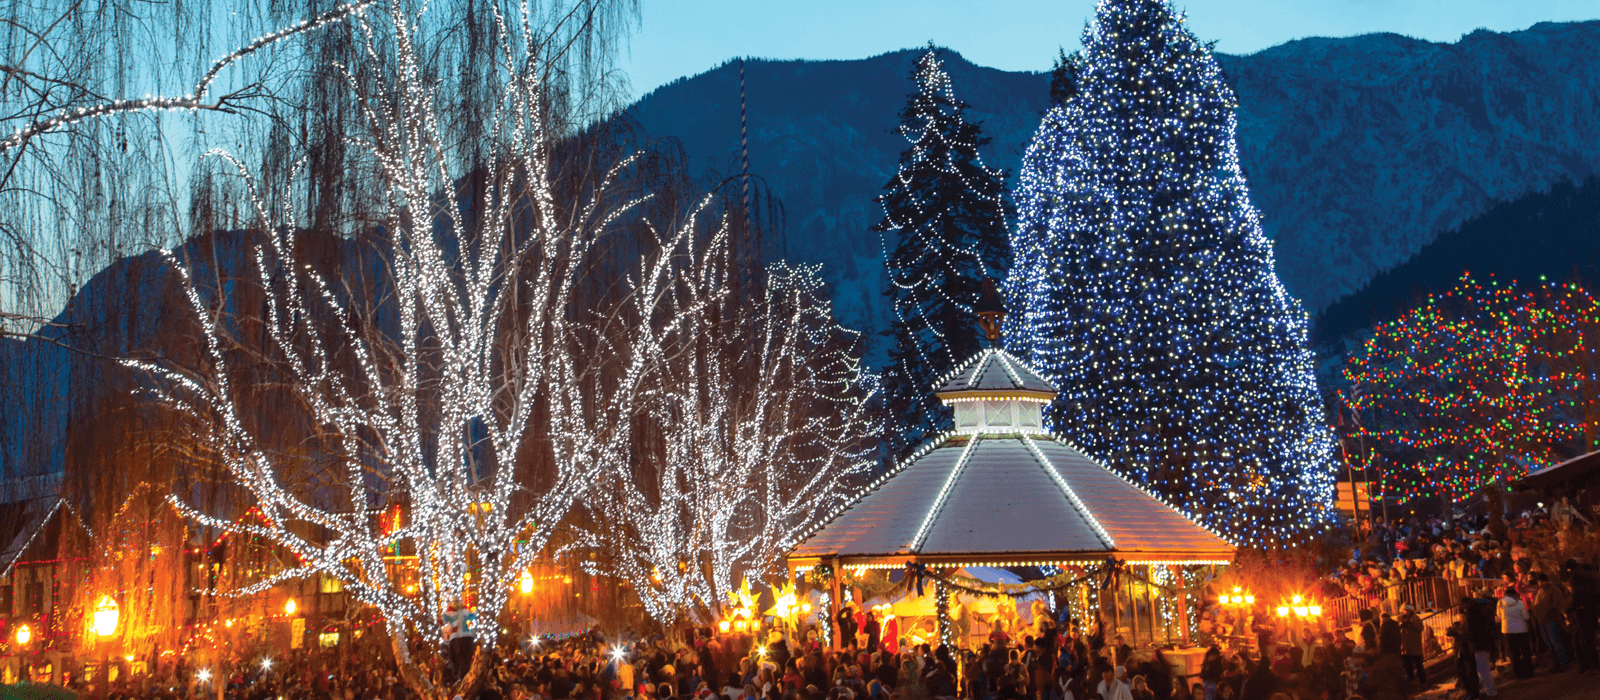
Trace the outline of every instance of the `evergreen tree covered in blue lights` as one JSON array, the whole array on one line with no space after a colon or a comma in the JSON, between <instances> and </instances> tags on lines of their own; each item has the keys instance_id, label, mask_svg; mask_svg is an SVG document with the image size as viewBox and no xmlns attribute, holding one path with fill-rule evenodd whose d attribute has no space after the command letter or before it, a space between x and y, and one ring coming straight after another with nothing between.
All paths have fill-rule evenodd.
<instances>
[{"instance_id":1,"label":"evergreen tree covered in blue lights","mask_svg":"<svg viewBox=\"0 0 1600 700\"><path fill-rule=\"evenodd\" d=\"M1045 372L1062 390L1048 412L1049 426L1101 461L1244 544L1295 542L1310 527L1326 521L1332 499L1332 440L1314 383L1304 310L1283 289L1273 269L1273 256L1239 167L1235 137L1236 101L1207 45L1198 42L1166 0L1103 0L1070 67L1071 95L1047 114L1025 154L1016 196L1018 224L1011 244L1016 258L1005 288L1011 312L1007 347Z\"/></svg>"},{"instance_id":2,"label":"evergreen tree covered in blue lights","mask_svg":"<svg viewBox=\"0 0 1600 700\"><path fill-rule=\"evenodd\" d=\"M894 245L887 259L889 285L885 291L894 311L893 327L884 334L894 339L883 379L885 405L895 429L886 431L887 452L900 458L925 439L949 427L951 418L932 393L936 379L983 349L983 338L972 311L987 278L1002 278L1011 261L1005 214L1004 172L985 166L977 149L988 142L977 123L965 120L967 105L954 97L950 79L934 50L930 50L919 59L911 75L916 87L901 112L898 131L911 145L901 156L898 170L878 198L886 217L872 229L885 235L885 246Z\"/></svg>"}]
</instances>

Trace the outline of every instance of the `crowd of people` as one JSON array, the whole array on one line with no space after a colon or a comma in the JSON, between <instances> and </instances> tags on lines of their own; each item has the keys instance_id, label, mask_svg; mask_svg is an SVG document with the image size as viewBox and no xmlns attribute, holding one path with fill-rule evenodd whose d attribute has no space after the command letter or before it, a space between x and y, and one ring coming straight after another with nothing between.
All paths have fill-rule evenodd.
<instances>
[{"instance_id":1,"label":"crowd of people","mask_svg":"<svg viewBox=\"0 0 1600 700\"><path fill-rule=\"evenodd\" d=\"M1410 644L1418 626L1398 644L1409 653L1419 648L1426 657L1452 652L1456 660L1457 687L1467 699L1497 695L1496 679L1533 677L1536 656L1547 659L1549 673L1600 673L1595 639L1600 627L1600 586L1595 563L1600 554L1600 536L1595 509L1573 505L1588 499L1559 497L1532 505L1511 518L1492 516L1494 510L1448 524L1438 519L1375 519L1351 560L1328 578L1323 594L1356 602L1363 613L1362 630L1371 616L1379 645L1391 619L1404 606L1410 618L1418 608L1448 625L1441 641L1431 638L1436 625L1421 625L1422 645ZM1414 678L1422 663L1411 653L1402 654L1406 676Z\"/></svg>"}]
</instances>

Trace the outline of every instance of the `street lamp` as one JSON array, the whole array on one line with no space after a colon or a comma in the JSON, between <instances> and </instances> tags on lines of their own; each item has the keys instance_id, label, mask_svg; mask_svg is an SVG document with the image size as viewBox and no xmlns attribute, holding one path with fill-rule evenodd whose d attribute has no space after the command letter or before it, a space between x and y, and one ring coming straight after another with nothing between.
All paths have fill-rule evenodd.
<instances>
[{"instance_id":1,"label":"street lamp","mask_svg":"<svg viewBox=\"0 0 1600 700\"><path fill-rule=\"evenodd\" d=\"M111 636L116 630L121 615L117 603L108 595L103 595L93 612L93 629L98 636L104 637Z\"/></svg>"},{"instance_id":2,"label":"street lamp","mask_svg":"<svg viewBox=\"0 0 1600 700\"><path fill-rule=\"evenodd\" d=\"M294 599L290 598L285 605L285 611L286 615L294 615L298 605Z\"/></svg>"},{"instance_id":3,"label":"street lamp","mask_svg":"<svg viewBox=\"0 0 1600 700\"><path fill-rule=\"evenodd\" d=\"M520 582L520 591L525 595L531 594L533 590L534 584L533 579L530 572L525 571L521 573Z\"/></svg>"},{"instance_id":4,"label":"street lamp","mask_svg":"<svg viewBox=\"0 0 1600 700\"><path fill-rule=\"evenodd\" d=\"M26 646L31 639L32 633L30 627L24 623L17 630L15 634L15 639L19 645Z\"/></svg>"}]
</instances>

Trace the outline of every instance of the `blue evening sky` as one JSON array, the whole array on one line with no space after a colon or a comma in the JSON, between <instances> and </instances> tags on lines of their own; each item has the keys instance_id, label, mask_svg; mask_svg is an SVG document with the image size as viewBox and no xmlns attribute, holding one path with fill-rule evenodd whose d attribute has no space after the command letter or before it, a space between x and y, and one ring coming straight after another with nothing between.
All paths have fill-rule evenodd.
<instances>
[{"instance_id":1,"label":"blue evening sky","mask_svg":"<svg viewBox=\"0 0 1600 700\"><path fill-rule=\"evenodd\" d=\"M957 51L976 64L1014 71L1047 71L1059 45L1072 52L1097 3L1085 0L643 0L641 25L621 61L636 97L678 77L697 74L735 57L791 59L856 59L933 42ZM1376 32L1393 32L1434 41L1451 42L1479 27L1501 32L1523 29L1538 22L1600 19L1600 0L1177 0L1176 7L1188 11L1190 25L1201 40L1216 40L1218 51L1237 54L1249 53L1294 39L1313 36L1340 37Z\"/></svg>"}]
</instances>

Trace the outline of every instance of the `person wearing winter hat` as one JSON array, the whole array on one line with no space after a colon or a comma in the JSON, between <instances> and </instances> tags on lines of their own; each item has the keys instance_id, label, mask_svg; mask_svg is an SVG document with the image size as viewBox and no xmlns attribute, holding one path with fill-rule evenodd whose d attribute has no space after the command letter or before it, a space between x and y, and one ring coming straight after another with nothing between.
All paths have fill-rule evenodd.
<instances>
[{"instance_id":1,"label":"person wearing winter hat","mask_svg":"<svg viewBox=\"0 0 1600 700\"><path fill-rule=\"evenodd\" d=\"M1406 677L1424 687L1428 685L1424 663L1424 647L1423 643L1424 625L1413 605L1408 603L1402 606L1402 614L1399 620L1401 635L1401 659Z\"/></svg>"}]
</instances>

